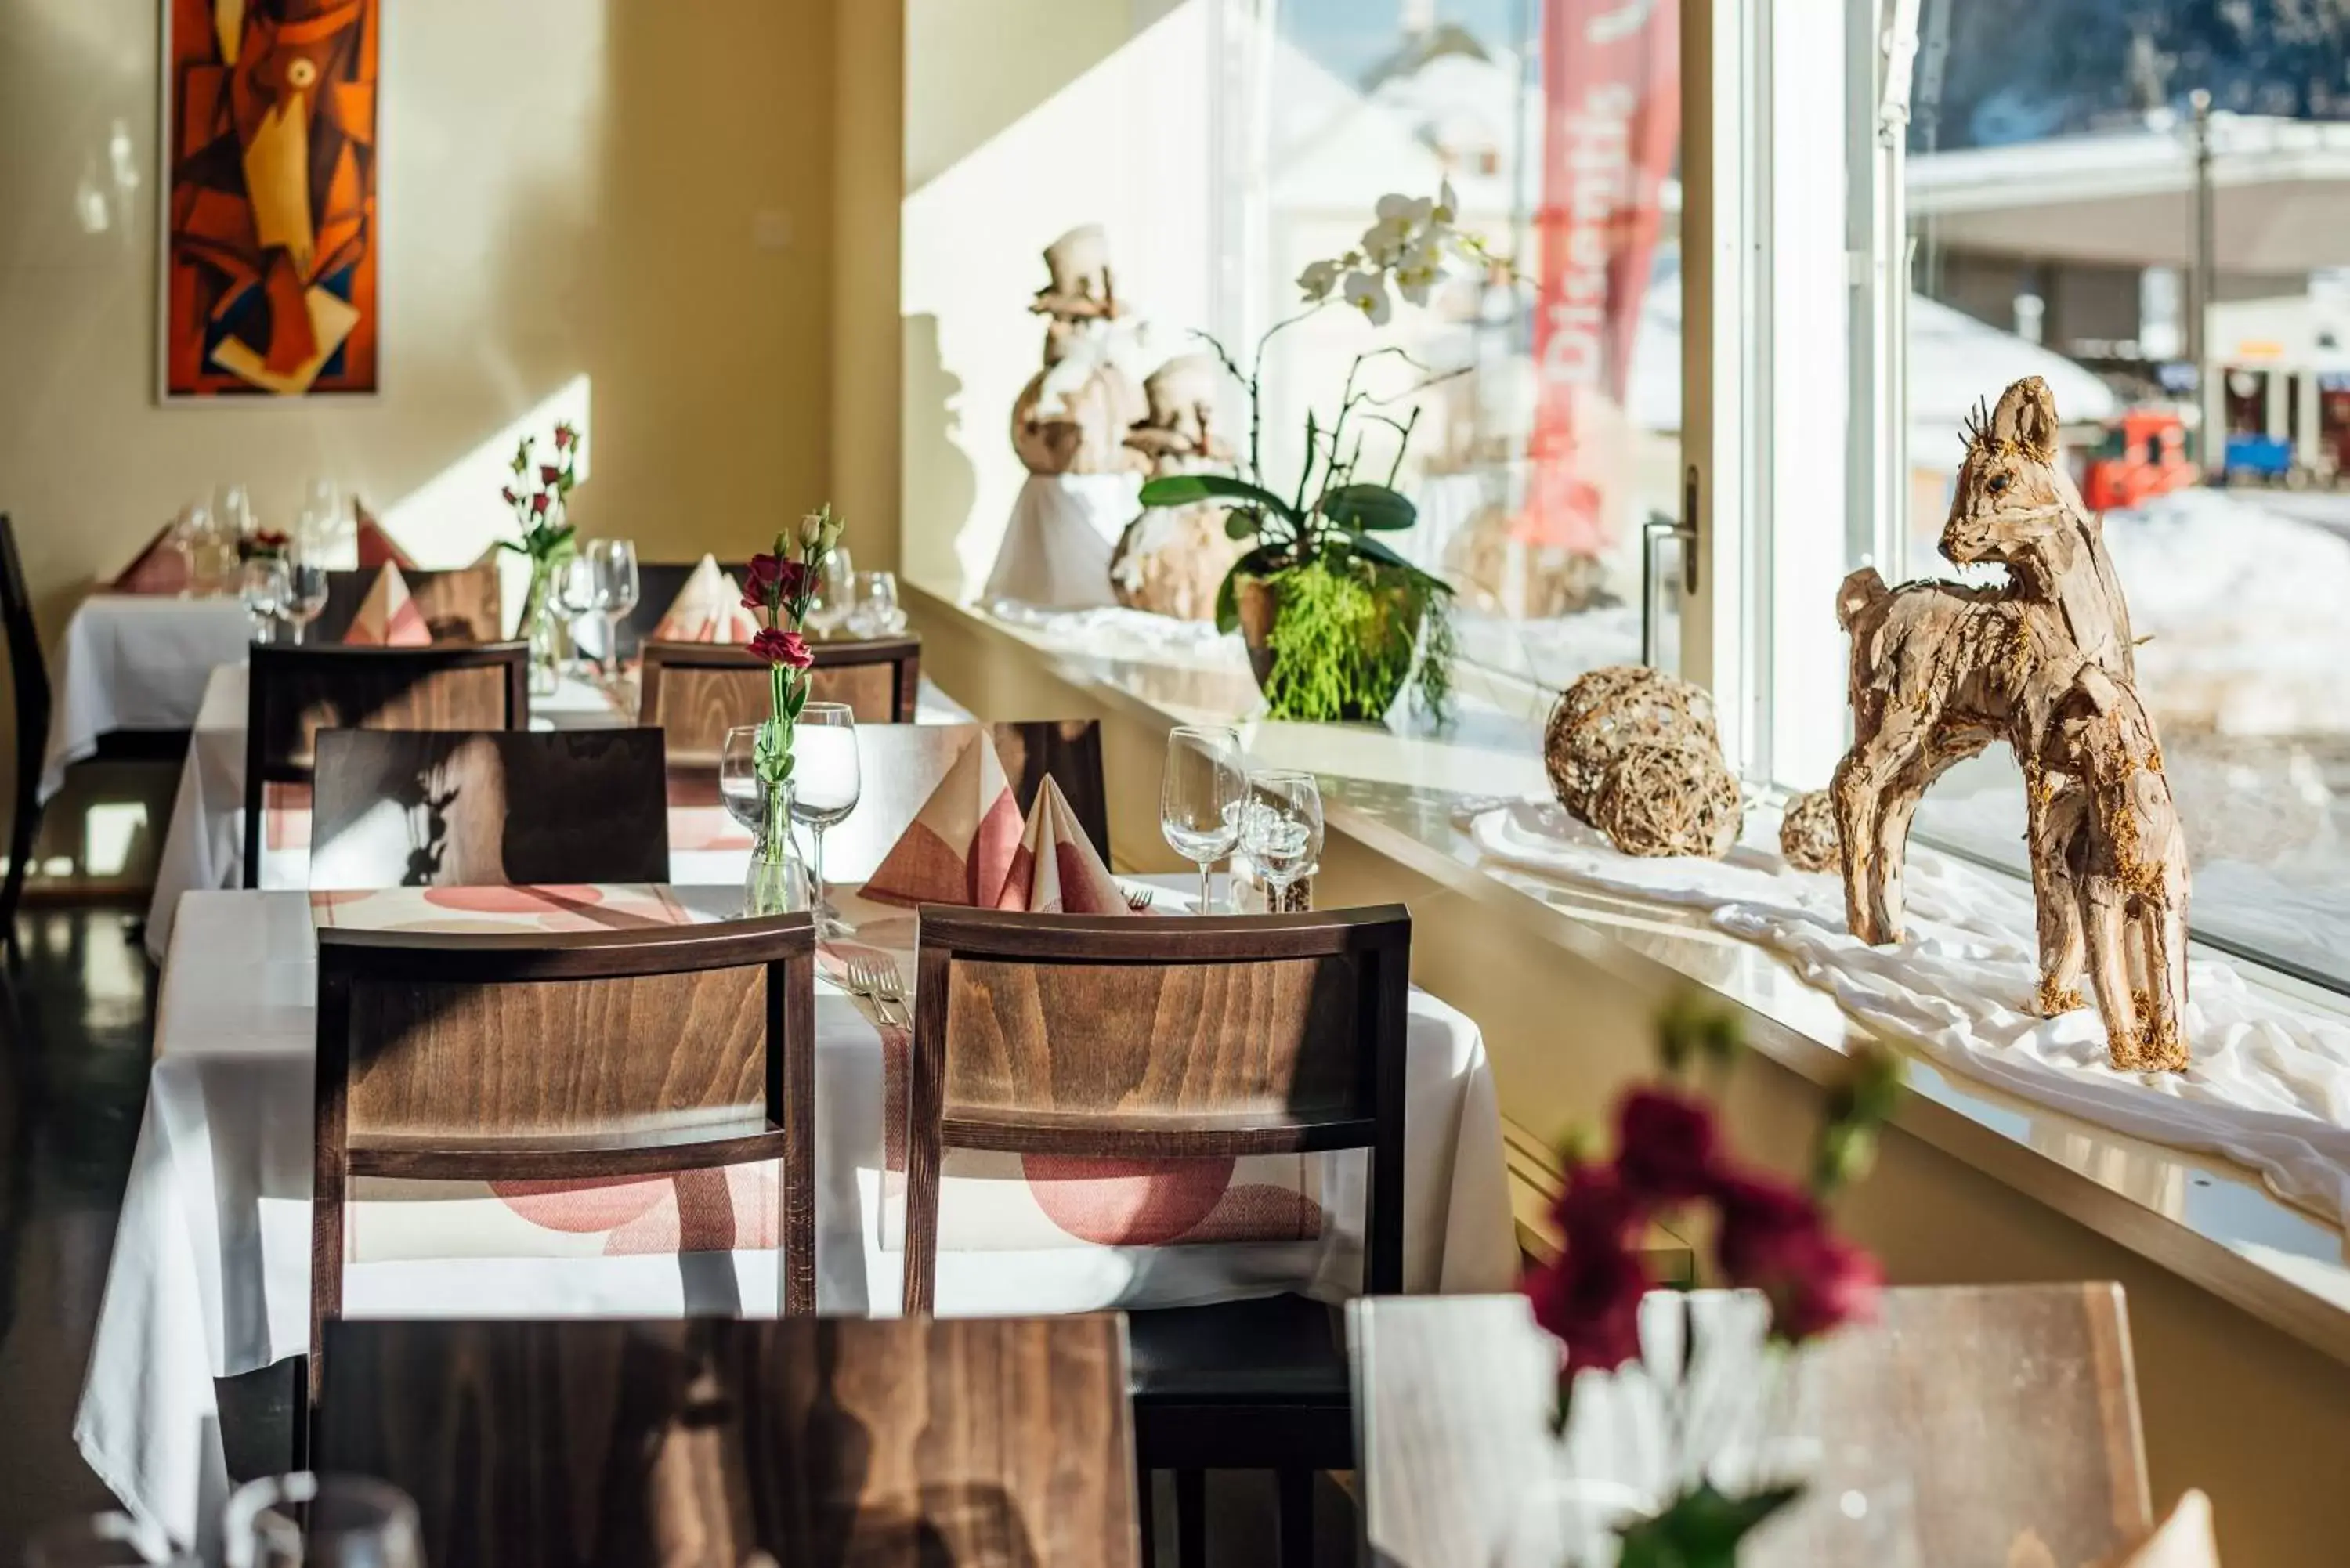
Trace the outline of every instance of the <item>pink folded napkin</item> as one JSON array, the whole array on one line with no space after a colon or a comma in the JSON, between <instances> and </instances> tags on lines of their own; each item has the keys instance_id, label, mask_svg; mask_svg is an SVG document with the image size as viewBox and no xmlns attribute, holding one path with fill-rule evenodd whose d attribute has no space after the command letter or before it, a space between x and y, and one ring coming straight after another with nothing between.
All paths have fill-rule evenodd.
<instances>
[{"instance_id":1,"label":"pink folded napkin","mask_svg":"<svg viewBox=\"0 0 2350 1568\"><path fill-rule=\"evenodd\" d=\"M861 890L866 898L903 905L934 902L984 908L998 908L1024 838L1024 826L1001 762L986 734L975 730L971 740Z\"/></svg>"},{"instance_id":2,"label":"pink folded napkin","mask_svg":"<svg viewBox=\"0 0 2350 1568\"><path fill-rule=\"evenodd\" d=\"M346 644L392 647L419 647L431 645L432 635L421 611L414 602L398 566L386 563L377 576L343 639Z\"/></svg>"},{"instance_id":3,"label":"pink folded napkin","mask_svg":"<svg viewBox=\"0 0 2350 1568\"><path fill-rule=\"evenodd\" d=\"M355 496L352 503L356 538L358 566L362 569L391 566L412 570L417 565L388 533L378 519Z\"/></svg>"},{"instance_id":4,"label":"pink folded napkin","mask_svg":"<svg viewBox=\"0 0 2350 1568\"><path fill-rule=\"evenodd\" d=\"M2209 1500L2200 1490L2190 1489L2182 1495L2170 1512L2143 1542L2106 1560L2106 1568L2218 1568L2220 1564Z\"/></svg>"},{"instance_id":5,"label":"pink folded napkin","mask_svg":"<svg viewBox=\"0 0 2350 1568\"><path fill-rule=\"evenodd\" d=\"M995 907L1045 913L1120 915L1135 912L1084 830L1056 782L1047 775L1034 804Z\"/></svg>"},{"instance_id":6,"label":"pink folded napkin","mask_svg":"<svg viewBox=\"0 0 2350 1568\"><path fill-rule=\"evenodd\" d=\"M108 587L116 593L149 595L175 595L189 586L189 564L184 552L170 543L177 524L166 524Z\"/></svg>"},{"instance_id":7,"label":"pink folded napkin","mask_svg":"<svg viewBox=\"0 0 2350 1568\"><path fill-rule=\"evenodd\" d=\"M743 605L743 590L734 578L719 567L713 555L704 554L650 635L650 640L719 643L748 643L757 633L761 626L755 615Z\"/></svg>"}]
</instances>

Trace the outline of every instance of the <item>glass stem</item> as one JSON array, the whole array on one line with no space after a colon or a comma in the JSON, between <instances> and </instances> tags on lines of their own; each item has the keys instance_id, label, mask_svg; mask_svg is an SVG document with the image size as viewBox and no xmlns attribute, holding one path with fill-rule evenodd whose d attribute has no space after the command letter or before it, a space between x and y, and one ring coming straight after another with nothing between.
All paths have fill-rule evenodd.
<instances>
[{"instance_id":1,"label":"glass stem","mask_svg":"<svg viewBox=\"0 0 2350 1568\"><path fill-rule=\"evenodd\" d=\"M1213 913L1211 878L1212 861L1197 862L1200 874L1201 885L1198 913L1204 915Z\"/></svg>"},{"instance_id":2,"label":"glass stem","mask_svg":"<svg viewBox=\"0 0 2350 1568\"><path fill-rule=\"evenodd\" d=\"M811 901L820 934L827 919L825 898L824 857L825 826L820 823L812 823L812 864L813 895Z\"/></svg>"}]
</instances>

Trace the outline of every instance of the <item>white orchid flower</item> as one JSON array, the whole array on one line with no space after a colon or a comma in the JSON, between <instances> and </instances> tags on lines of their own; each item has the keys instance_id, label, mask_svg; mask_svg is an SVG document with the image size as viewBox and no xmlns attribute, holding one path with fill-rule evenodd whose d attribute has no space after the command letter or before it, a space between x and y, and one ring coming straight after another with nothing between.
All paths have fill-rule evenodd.
<instances>
[{"instance_id":1,"label":"white orchid flower","mask_svg":"<svg viewBox=\"0 0 2350 1568\"><path fill-rule=\"evenodd\" d=\"M1407 216L1382 218L1363 233L1361 249L1369 265L1381 268L1391 267L1400 257L1412 238L1413 227Z\"/></svg>"},{"instance_id":2,"label":"white orchid flower","mask_svg":"<svg viewBox=\"0 0 2350 1568\"><path fill-rule=\"evenodd\" d=\"M1336 286L1340 276L1340 263L1329 260L1317 260L1308 265L1296 280L1305 300L1316 303L1326 299Z\"/></svg>"},{"instance_id":3,"label":"white orchid flower","mask_svg":"<svg viewBox=\"0 0 2350 1568\"><path fill-rule=\"evenodd\" d=\"M1439 194L1435 201L1432 216L1438 225L1450 225L1457 221L1460 208L1454 190L1448 178L1441 181Z\"/></svg>"},{"instance_id":4,"label":"white orchid flower","mask_svg":"<svg viewBox=\"0 0 2350 1568\"><path fill-rule=\"evenodd\" d=\"M1392 317L1392 302L1386 286L1385 277L1382 273L1356 271L1347 275L1344 283L1344 296L1347 303L1360 309L1373 326L1384 326Z\"/></svg>"}]
</instances>

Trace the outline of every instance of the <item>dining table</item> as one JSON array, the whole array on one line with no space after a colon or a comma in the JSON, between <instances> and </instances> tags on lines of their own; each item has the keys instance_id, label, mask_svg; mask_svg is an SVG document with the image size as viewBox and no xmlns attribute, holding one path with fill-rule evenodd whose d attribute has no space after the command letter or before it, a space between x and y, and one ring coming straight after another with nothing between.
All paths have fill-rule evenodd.
<instances>
[{"instance_id":1,"label":"dining table","mask_svg":"<svg viewBox=\"0 0 2350 1568\"><path fill-rule=\"evenodd\" d=\"M149 955L159 964L165 961L182 896L193 890L237 888L244 879L244 799L250 668L241 655L209 670L158 860L143 938ZM689 883L740 882L751 841L726 821L722 807L681 805L671 809L671 877ZM628 674L610 683L578 671L566 671L553 694L531 699L531 727L541 731L606 728L634 723L635 691ZM265 855L259 881L264 888L303 888L308 879L307 856L299 843ZM968 723L972 716L926 678L920 682L915 721L928 723Z\"/></svg>"},{"instance_id":2,"label":"dining table","mask_svg":"<svg viewBox=\"0 0 2350 1568\"><path fill-rule=\"evenodd\" d=\"M186 732L195 725L207 697L211 674L217 667L240 659L252 634L252 617L240 598L229 596L195 597L101 591L88 595L71 614L51 656L52 710L37 791L44 803L62 788L67 768L97 753L105 736L120 732Z\"/></svg>"},{"instance_id":3,"label":"dining table","mask_svg":"<svg viewBox=\"0 0 2350 1568\"><path fill-rule=\"evenodd\" d=\"M322 928L427 929L463 935L611 929L736 918L741 888L667 885L188 892L158 996L154 1062L75 1431L89 1465L134 1513L189 1542L224 1487L214 1383L308 1350L317 937ZM1360 1291L1367 1162L1362 1151L1045 1170L1015 1155L955 1155L942 1182L936 1301L941 1315L1014 1314L1193 1304L1295 1290L1336 1303ZM354 1189L347 1231L345 1310L351 1316L773 1315L778 1307L780 1209L774 1162L726 1171L724 1192L688 1201L682 1177L560 1184L386 1184ZM819 946L815 1002L816 1304L824 1314L895 1315L902 1286L904 1107L910 1013L889 1012L844 984L851 960L892 965L910 989L919 914L837 885L832 898L847 929ZM1414 988L1407 1025L1404 1275L1409 1292L1506 1291L1517 1262L1494 1085L1480 1031L1465 1014ZM1146 918L1180 918L1197 882L1190 876L1126 879ZM1169 1245L1170 1208L1190 1217Z\"/></svg>"}]
</instances>

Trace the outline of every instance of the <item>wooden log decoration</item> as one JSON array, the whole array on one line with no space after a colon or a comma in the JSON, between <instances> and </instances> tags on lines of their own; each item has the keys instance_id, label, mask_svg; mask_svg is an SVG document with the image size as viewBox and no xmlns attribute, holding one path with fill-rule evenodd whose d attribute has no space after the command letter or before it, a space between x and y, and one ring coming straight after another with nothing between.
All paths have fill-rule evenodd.
<instances>
[{"instance_id":1,"label":"wooden log decoration","mask_svg":"<svg viewBox=\"0 0 2350 1568\"><path fill-rule=\"evenodd\" d=\"M1794 868L1813 872L1836 872L1841 870L1842 857L1831 794L1825 789L1792 794L1783 809L1780 841L1783 858Z\"/></svg>"},{"instance_id":2,"label":"wooden log decoration","mask_svg":"<svg viewBox=\"0 0 2350 1568\"><path fill-rule=\"evenodd\" d=\"M2059 461L2056 412L2045 382L2031 377L2010 386L1994 409L1972 421L1940 551L1956 565L2003 564L2011 580L1996 589L1920 581L1890 590L1872 568L1852 574L1838 590L1837 615L1853 639L1849 695L1856 738L1831 786L1852 934L1875 946L1901 937L1901 873L1908 828L1921 794L1950 766L2004 739L2015 753L2026 781L2027 837L2037 914L2040 979L2033 1007L2044 1017L2077 1008L2085 967L2104 1018L2112 1065L2126 1072L2185 1068L2187 857L2152 719L2137 692L2128 613L2101 531Z\"/></svg>"}]
</instances>

